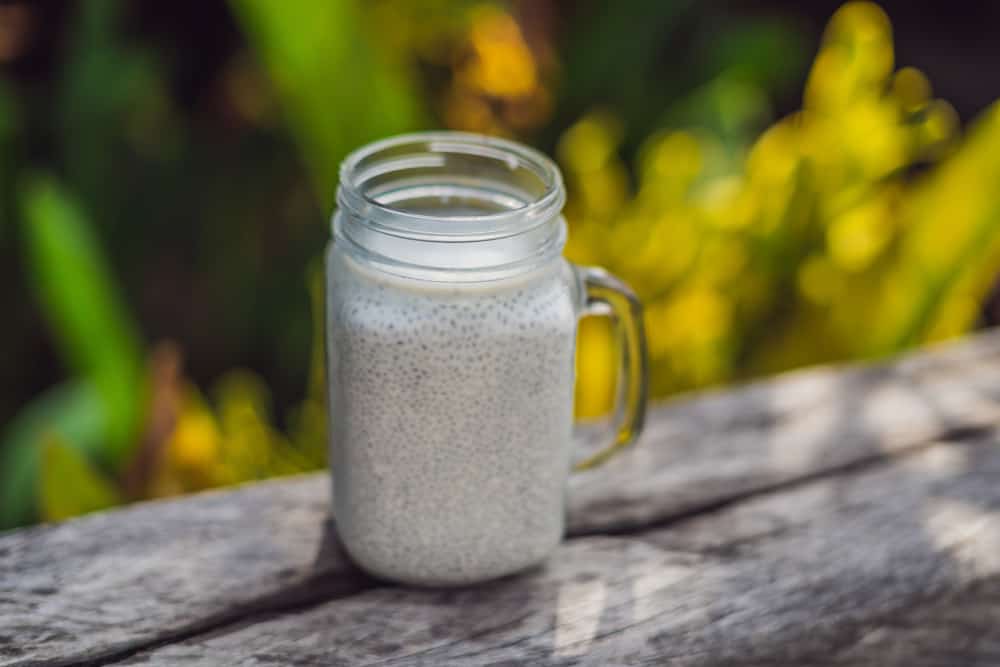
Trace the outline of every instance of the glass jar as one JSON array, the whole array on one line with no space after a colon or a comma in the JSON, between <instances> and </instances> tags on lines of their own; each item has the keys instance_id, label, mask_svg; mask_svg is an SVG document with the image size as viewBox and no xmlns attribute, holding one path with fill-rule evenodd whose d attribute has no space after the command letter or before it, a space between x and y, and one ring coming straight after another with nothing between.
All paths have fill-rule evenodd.
<instances>
[{"instance_id":1,"label":"glass jar","mask_svg":"<svg viewBox=\"0 0 1000 667\"><path fill-rule=\"evenodd\" d=\"M514 142L464 133L436 132L400 136L372 144L350 155L342 165L331 242L326 255L327 367L335 519L344 547L358 565L377 576L418 585L459 585L501 577L543 561L563 538L567 481L571 468L575 336L579 317L592 312L614 316L623 335L624 362L614 442L577 466L592 466L635 439L642 427L646 394L645 344L639 302L625 285L600 269L575 267L561 257L567 231L561 212L565 194L558 168L545 156Z\"/></svg>"}]
</instances>

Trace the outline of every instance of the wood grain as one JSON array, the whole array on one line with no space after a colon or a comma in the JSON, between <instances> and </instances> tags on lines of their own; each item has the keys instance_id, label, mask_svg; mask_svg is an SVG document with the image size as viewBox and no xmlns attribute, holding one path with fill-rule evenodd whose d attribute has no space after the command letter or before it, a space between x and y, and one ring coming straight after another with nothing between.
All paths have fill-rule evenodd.
<instances>
[{"instance_id":1,"label":"wood grain","mask_svg":"<svg viewBox=\"0 0 1000 667\"><path fill-rule=\"evenodd\" d=\"M1000 440L992 438L969 443L936 445L912 457L757 498L668 528L659 528L630 537L586 537L568 541L542 570L488 586L460 591L421 591L386 586L235 630L197 638L134 656L124 664L262 665L275 663L303 665L568 665L663 664L692 666L817 664L839 654L849 662L851 648L865 653L874 640L872 632L925 605L949 599L978 600L975 588L1000 584ZM996 649L996 634L980 624L979 631L991 637L979 646L983 655ZM944 645L941 654L959 654L959 647ZM963 637L948 634L944 639L955 643Z\"/></svg>"},{"instance_id":2,"label":"wood grain","mask_svg":"<svg viewBox=\"0 0 1000 667\"><path fill-rule=\"evenodd\" d=\"M533 600L565 590L559 581L579 579L582 585L562 594L588 596L611 568L637 560L639 581L653 581L661 570L689 577L741 543L754 544L754 534L771 531L772 514L732 514L765 492L778 498L830 482L827 477L855 476L861 468L905 454L916 456L938 439L969 440L1000 422L1000 333L991 333L879 367L827 368L798 373L731 391L677 401L651 409L648 432L639 445L601 469L573 478L569 519L573 535L620 534L624 537L571 539L543 576L557 578L529 596ZM405 605L407 592L377 588L343 558L327 516L328 484L326 475L314 475L170 501L140 505L61 524L0 535L0 665L55 664L117 659L148 646L254 621L258 615L347 596L331 606L373 599ZM687 527L663 531L682 518L709 514L714 527L692 535ZM482 596L507 590L508 582L481 590ZM446 601L476 592L441 594ZM490 620L489 604L483 602L483 618Z\"/></svg>"},{"instance_id":3,"label":"wood grain","mask_svg":"<svg viewBox=\"0 0 1000 667\"><path fill-rule=\"evenodd\" d=\"M865 629L854 642L816 664L833 667L871 666L898 667L994 667L1000 663L1000 579L995 577L971 586L961 593L945 595L910 609Z\"/></svg>"},{"instance_id":4,"label":"wood grain","mask_svg":"<svg viewBox=\"0 0 1000 667\"><path fill-rule=\"evenodd\" d=\"M599 469L575 476L571 484L570 533L581 534L628 530L677 517L802 479L831 472L843 467L897 455L953 433L961 434L1000 423L1000 334L990 333L957 344L945 345L884 365L808 369L732 390L665 404L656 409L641 443L632 450Z\"/></svg>"},{"instance_id":5,"label":"wood grain","mask_svg":"<svg viewBox=\"0 0 1000 667\"><path fill-rule=\"evenodd\" d=\"M327 522L328 481L322 476L308 476L175 500L141 504L119 511L97 514L74 521L9 533L0 538L0 666L36 663L61 664L100 657L239 618L247 613L347 593L365 583L341 554Z\"/></svg>"}]
</instances>

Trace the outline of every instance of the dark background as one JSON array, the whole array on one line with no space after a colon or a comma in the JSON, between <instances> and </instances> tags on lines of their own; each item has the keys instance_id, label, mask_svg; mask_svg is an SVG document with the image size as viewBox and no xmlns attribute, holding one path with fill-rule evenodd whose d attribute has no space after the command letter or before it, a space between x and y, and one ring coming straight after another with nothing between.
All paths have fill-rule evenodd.
<instances>
[{"instance_id":1,"label":"dark background","mask_svg":"<svg viewBox=\"0 0 1000 667\"><path fill-rule=\"evenodd\" d=\"M214 1L175 0L168 3L127 3L123 27L128 40L152 48L163 61L171 96L188 117L208 161L203 172L182 179L175 174L154 175L122 169L115 174L123 189L145 199L149 214L141 234L122 235L145 249L140 254L118 245L111 259L120 275L137 276L124 286L147 335L184 341L189 372L204 383L235 365L250 366L266 376L279 404L288 405L300 395L307 359L305 321L288 324L287 338L300 344L298 350L284 353L274 347L274 328L266 324L267 316L251 318L265 324L262 331L245 330L245 315L259 305L289 299L305 309L305 293L276 272L313 254L324 239L319 225L291 239L281 230L293 215L325 219L327 213L306 200L291 213L273 205L266 220L254 219L274 234L252 268L261 274L252 285L227 284L224 288L202 279L191 269L213 265L213 250L205 245L205 228L213 225L204 200L218 186L239 193L243 155L267 164L274 191L303 179L302 169L284 138L249 131L232 122L218 92L221 71L247 44L227 4ZM1000 5L983 2L909 2L894 0L880 4L893 20L897 65L914 65L926 73L939 96L950 101L964 121L972 118L996 98L995 74L1000 64ZM10 315L3 334L4 348L11 351L0 387L0 422L8 420L23 402L57 380L63 373L38 312L27 295L17 247L7 233L0 248L0 287ZM3 75L29 94L51 83L67 50L67 34L76 3L34 2L30 43L14 60L2 64ZM841 3L821 0L806 2L700 2L700 13L735 23L747 16L780 16L794 26L811 54L816 49L826 21ZM587 3L551 3L558 34L580 13L588 11ZM774 104L780 116L801 105L800 85L779 89ZM685 37L667 30L657 62L664 69L676 67L674 41ZM42 127L26 150L29 159L43 159L50 153L52 138ZM175 178L175 187L144 192L143 181L151 177ZM229 229L214 236L220 244L239 243L240 229ZM123 243L109 224L105 234ZM117 221L114 225L139 225L133 221Z\"/></svg>"},{"instance_id":2,"label":"dark background","mask_svg":"<svg viewBox=\"0 0 1000 667\"><path fill-rule=\"evenodd\" d=\"M776 1L340 0L283 4L260 0L140 2L97 0L79 2L0 2L0 297L7 306L0 331L0 527L67 516L138 498L168 495L322 466L326 447L320 338L314 304L338 161L349 151L384 135L420 128L447 128L503 135L534 145L559 161L568 185L569 259L606 267L629 281L646 303L653 395L658 398L817 363L873 358L998 322L999 225L990 128L968 140L976 119L1000 97L1000 7L996 3L887 1L880 4ZM597 417L609 410L616 362L610 330L584 321L578 345L577 415ZM834 16L850 57L819 84L849 83L832 108L801 110L815 60ZM874 58L870 40L886 42L889 22L896 57L871 90L854 79ZM934 92L906 102L892 71L919 68ZM749 209L748 228L728 226ZM973 165L970 179L948 177ZM79 273L89 261L100 279Z\"/></svg>"}]
</instances>

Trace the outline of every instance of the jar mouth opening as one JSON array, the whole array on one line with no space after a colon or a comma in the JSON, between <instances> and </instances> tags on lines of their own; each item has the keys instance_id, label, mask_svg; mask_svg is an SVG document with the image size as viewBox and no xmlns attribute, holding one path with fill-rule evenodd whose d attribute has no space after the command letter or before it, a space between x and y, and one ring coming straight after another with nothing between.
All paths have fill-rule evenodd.
<instances>
[{"instance_id":1,"label":"jar mouth opening","mask_svg":"<svg viewBox=\"0 0 1000 667\"><path fill-rule=\"evenodd\" d=\"M437 131L406 134L372 143L350 154L341 165L337 202L342 210L384 233L416 240L457 241L488 240L520 234L557 218L565 201L565 193L558 167L541 153L512 141L462 132Z\"/></svg>"}]
</instances>

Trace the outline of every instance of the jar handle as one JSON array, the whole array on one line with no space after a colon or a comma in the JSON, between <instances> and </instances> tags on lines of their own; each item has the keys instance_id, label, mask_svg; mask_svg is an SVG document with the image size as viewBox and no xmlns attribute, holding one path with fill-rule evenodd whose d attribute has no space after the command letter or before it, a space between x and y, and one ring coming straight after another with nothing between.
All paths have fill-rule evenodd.
<instances>
[{"instance_id":1,"label":"jar handle","mask_svg":"<svg viewBox=\"0 0 1000 667\"><path fill-rule=\"evenodd\" d=\"M644 425L648 390L648 363L642 304L628 285L602 268L573 266L583 295L581 315L602 315L611 317L615 322L622 344L622 361L621 386L614 414L614 440L609 445L575 465L574 471L582 471L598 466L634 442L640 434Z\"/></svg>"}]
</instances>

